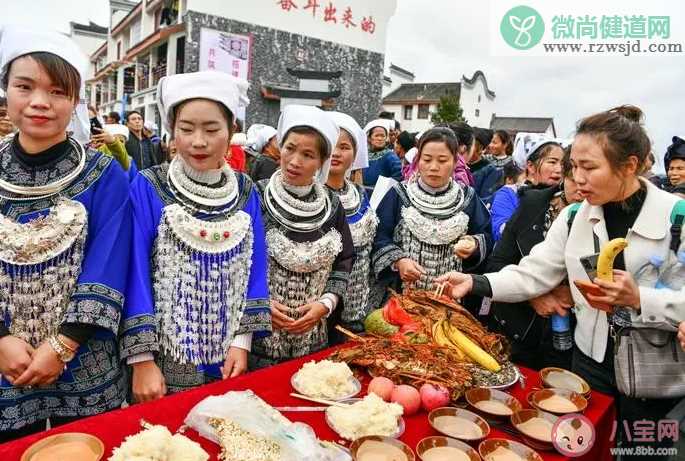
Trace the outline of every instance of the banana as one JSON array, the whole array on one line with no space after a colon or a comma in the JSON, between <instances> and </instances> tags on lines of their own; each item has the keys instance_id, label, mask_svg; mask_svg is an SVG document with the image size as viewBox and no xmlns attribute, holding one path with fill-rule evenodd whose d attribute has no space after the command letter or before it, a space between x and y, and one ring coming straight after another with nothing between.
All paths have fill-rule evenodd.
<instances>
[{"instance_id":1,"label":"banana","mask_svg":"<svg viewBox=\"0 0 685 461\"><path fill-rule=\"evenodd\" d=\"M487 353L454 326L448 323L448 327L445 331L447 337L469 357L477 363L487 369L494 372L500 371L501 367L494 358Z\"/></svg>"},{"instance_id":2,"label":"banana","mask_svg":"<svg viewBox=\"0 0 685 461\"><path fill-rule=\"evenodd\" d=\"M616 256L628 246L627 240L623 238L618 238L610 241L602 247L598 258L597 267L597 277L602 280L611 282L613 279L613 267Z\"/></svg>"},{"instance_id":3,"label":"banana","mask_svg":"<svg viewBox=\"0 0 685 461\"><path fill-rule=\"evenodd\" d=\"M465 353L458 345L451 341L448 333L451 326L447 320L442 320L444 321L440 322L439 329L441 329L443 334L448 342L450 347L453 349L460 360L465 361L468 359Z\"/></svg>"},{"instance_id":4,"label":"banana","mask_svg":"<svg viewBox=\"0 0 685 461\"><path fill-rule=\"evenodd\" d=\"M457 355L461 360L465 360L466 358L463 352L455 345L448 338L445 333L445 325L448 322L444 321L435 322L432 326L432 334L434 342L438 345L444 347L448 347L454 350Z\"/></svg>"}]
</instances>

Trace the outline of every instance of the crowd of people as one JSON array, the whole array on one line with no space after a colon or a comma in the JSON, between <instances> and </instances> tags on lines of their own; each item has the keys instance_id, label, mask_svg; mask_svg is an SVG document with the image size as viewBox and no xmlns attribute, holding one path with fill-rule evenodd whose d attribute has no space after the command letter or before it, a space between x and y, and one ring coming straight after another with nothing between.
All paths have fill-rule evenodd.
<instances>
[{"instance_id":1,"label":"crowd of people","mask_svg":"<svg viewBox=\"0 0 685 461\"><path fill-rule=\"evenodd\" d=\"M86 119L89 140L76 137L84 61L74 44L62 35L7 29L0 43L0 75L6 98L0 101L0 273L0 442L42 430L48 418L53 426L136 402L141 402L309 354L342 341L334 326L363 333L363 319L386 300L391 289L434 289L437 283L512 343L512 361L537 369L553 365L575 371L595 389L616 397L619 421L662 420L672 411L682 420L684 389L665 383L662 395L622 388L614 362L622 332L641 327L667 332L672 342L685 350L685 296L676 281L685 279L680 243L679 197L685 190L685 141L675 136L665 156L667 180L650 172L654 157L639 108L622 106L582 118L573 139L564 140L533 133L511 134L455 123L408 134L387 112L362 127L351 115L305 106L286 106L276 127L256 123L242 135L235 116L247 103L247 82L216 71L163 76L156 90L164 137L136 111L106 114L102 124L94 107ZM630 246L616 258L613 282L595 279L599 291L583 295L572 282L589 276L580 260L598 252L598 245L619 237L627 238ZM671 368L675 384L683 382L683 364L674 360ZM641 278L650 264L671 277ZM598 302L618 307L611 313L593 307Z\"/></svg>"}]
</instances>

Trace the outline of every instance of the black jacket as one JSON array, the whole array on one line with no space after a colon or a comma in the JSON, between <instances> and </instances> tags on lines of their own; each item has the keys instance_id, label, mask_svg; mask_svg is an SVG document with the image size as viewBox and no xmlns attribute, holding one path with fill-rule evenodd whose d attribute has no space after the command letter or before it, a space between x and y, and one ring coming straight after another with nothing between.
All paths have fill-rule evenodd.
<instances>
[{"instance_id":1,"label":"black jacket","mask_svg":"<svg viewBox=\"0 0 685 461\"><path fill-rule=\"evenodd\" d=\"M148 138L139 139L132 133L131 133L125 145L127 152L135 162L136 166L139 171L163 163L164 160L160 145L159 143L154 143ZM150 161L146 162L143 155L143 144L149 145L151 156Z\"/></svg>"},{"instance_id":2,"label":"black jacket","mask_svg":"<svg viewBox=\"0 0 685 461\"><path fill-rule=\"evenodd\" d=\"M508 265L517 264L523 257L528 255L533 247L544 240L544 227L545 215L555 194L559 191L558 186L544 189L530 189L524 192L517 210L506 225L501 239L496 246L488 261L486 272L497 272ZM533 347L541 342L541 336L549 329L548 320L538 316L530 304L526 302L513 304L493 302L491 308L491 327L502 332L511 340Z\"/></svg>"}]
</instances>

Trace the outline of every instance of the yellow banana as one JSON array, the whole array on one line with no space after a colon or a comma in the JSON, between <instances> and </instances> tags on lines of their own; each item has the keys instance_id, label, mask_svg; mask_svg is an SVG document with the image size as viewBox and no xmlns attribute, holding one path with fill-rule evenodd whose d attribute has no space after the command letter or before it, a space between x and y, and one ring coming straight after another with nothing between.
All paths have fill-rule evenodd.
<instances>
[{"instance_id":1,"label":"yellow banana","mask_svg":"<svg viewBox=\"0 0 685 461\"><path fill-rule=\"evenodd\" d=\"M487 353L454 326L450 324L446 331L446 333L449 339L463 351L466 355L485 368L491 371L496 372L500 371L501 367L494 358Z\"/></svg>"},{"instance_id":2,"label":"yellow banana","mask_svg":"<svg viewBox=\"0 0 685 461\"><path fill-rule=\"evenodd\" d=\"M444 325L448 322L444 321L445 320L436 322L432 326L432 334L434 342L438 345L444 347L448 347L454 350L458 357L462 360L466 358L464 354L457 346L452 343L446 335Z\"/></svg>"},{"instance_id":3,"label":"yellow banana","mask_svg":"<svg viewBox=\"0 0 685 461\"><path fill-rule=\"evenodd\" d=\"M627 240L623 238L617 238L610 241L601 248L597 263L597 277L602 280L613 282L613 267L616 256L628 246Z\"/></svg>"},{"instance_id":4,"label":"yellow banana","mask_svg":"<svg viewBox=\"0 0 685 461\"><path fill-rule=\"evenodd\" d=\"M439 329L441 329L450 347L453 349L460 360L465 361L467 360L465 353L457 344L450 340L449 331L451 326L447 320L443 320L439 325Z\"/></svg>"}]
</instances>

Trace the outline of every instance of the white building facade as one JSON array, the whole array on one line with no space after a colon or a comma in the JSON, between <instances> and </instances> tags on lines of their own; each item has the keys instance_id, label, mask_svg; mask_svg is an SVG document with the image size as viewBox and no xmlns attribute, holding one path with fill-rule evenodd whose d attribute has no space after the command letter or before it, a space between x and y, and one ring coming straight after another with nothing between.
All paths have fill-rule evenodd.
<instances>
[{"instance_id":1,"label":"white building facade","mask_svg":"<svg viewBox=\"0 0 685 461\"><path fill-rule=\"evenodd\" d=\"M460 82L446 83L404 83L383 98L383 110L393 113L396 120L400 122L402 130L413 132L422 132L432 127L431 116L437 109L441 97L452 94L457 97L465 119L471 126L488 127L492 118L496 112L495 103L496 94L490 88L483 72L477 70L471 78L463 76Z\"/></svg>"}]
</instances>

